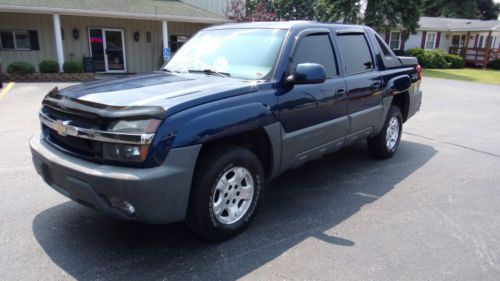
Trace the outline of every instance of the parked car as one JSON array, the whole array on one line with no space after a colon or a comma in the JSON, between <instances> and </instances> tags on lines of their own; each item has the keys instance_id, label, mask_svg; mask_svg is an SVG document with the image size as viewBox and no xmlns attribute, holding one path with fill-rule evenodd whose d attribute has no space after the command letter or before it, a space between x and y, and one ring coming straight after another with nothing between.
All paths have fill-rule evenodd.
<instances>
[{"instance_id":1,"label":"parked car","mask_svg":"<svg viewBox=\"0 0 500 281\"><path fill-rule=\"evenodd\" d=\"M247 227L253 216L265 184L285 171L338 150L357 141L367 139L369 153L378 158L389 158L395 154L400 142L403 124L419 110L422 94L420 88L421 70L415 58L396 56L376 33L368 27L353 25L325 24L310 22L235 23L211 27L201 31L183 46L161 72L119 79L81 84L60 90L56 88L45 96L40 113L41 132L32 137L30 145L36 170L51 187L75 201L120 219L158 224L186 221L187 225L199 235L210 240L219 241L232 237Z\"/></svg>"}]
</instances>

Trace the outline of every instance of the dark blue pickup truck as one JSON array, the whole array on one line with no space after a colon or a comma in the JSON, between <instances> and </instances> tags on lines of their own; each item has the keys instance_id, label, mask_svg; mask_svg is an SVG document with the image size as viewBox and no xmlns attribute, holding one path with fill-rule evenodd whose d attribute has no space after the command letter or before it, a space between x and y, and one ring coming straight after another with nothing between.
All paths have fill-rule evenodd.
<instances>
[{"instance_id":1,"label":"dark blue pickup truck","mask_svg":"<svg viewBox=\"0 0 500 281\"><path fill-rule=\"evenodd\" d=\"M151 74L83 84L60 90L55 88L45 96L40 113L41 133L31 138L30 145L36 170L51 187L75 201L121 219L159 224L183 221L200 236L214 241L228 239L241 231L250 223L265 183L284 172L366 138L369 152L376 158L390 158L396 151L400 141L403 124L419 110L422 94L420 90L421 69L415 58L395 56L378 34L368 27L308 22L267 22L220 25L204 29L186 43L161 71Z\"/></svg>"}]
</instances>

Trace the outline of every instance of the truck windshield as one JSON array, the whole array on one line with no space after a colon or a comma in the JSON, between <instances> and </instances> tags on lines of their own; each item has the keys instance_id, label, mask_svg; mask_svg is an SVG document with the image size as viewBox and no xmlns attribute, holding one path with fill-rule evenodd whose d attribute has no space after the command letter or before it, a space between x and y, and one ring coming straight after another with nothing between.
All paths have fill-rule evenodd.
<instances>
[{"instance_id":1,"label":"truck windshield","mask_svg":"<svg viewBox=\"0 0 500 281\"><path fill-rule=\"evenodd\" d=\"M214 73L224 74L231 77L249 80L269 80L287 31L279 29L224 29L222 30L208 30L199 32L196 36L189 40L176 54L170 62L166 65L164 69L169 71L180 72L203 73L207 74Z\"/></svg>"}]
</instances>

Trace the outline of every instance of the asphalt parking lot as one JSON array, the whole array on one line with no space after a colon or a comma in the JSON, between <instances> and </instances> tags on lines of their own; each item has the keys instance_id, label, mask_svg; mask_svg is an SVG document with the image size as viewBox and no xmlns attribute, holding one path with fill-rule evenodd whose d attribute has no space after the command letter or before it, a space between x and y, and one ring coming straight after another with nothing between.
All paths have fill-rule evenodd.
<instances>
[{"instance_id":1,"label":"asphalt parking lot","mask_svg":"<svg viewBox=\"0 0 500 281\"><path fill-rule=\"evenodd\" d=\"M2 280L124 280L231 280L235 279L252 280L500 280L500 86L426 78L423 83L424 101L421 111L405 125L403 137L398 154L390 160L378 161L370 158L363 143L358 143L337 153L287 173L270 183L260 202L256 218L248 230L236 238L221 244L206 244L198 240L181 224L156 226L119 222L70 201L49 188L33 170L27 139L38 129L37 113L42 96L56 84L46 83L15 84L12 89L0 98L0 275Z\"/></svg>"}]
</instances>

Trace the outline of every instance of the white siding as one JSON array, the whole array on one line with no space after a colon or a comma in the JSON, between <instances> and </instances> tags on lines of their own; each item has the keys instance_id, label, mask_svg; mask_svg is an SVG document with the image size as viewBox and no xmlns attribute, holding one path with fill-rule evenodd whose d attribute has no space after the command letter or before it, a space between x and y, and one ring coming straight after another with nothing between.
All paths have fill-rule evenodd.
<instances>
[{"instance_id":1,"label":"white siding","mask_svg":"<svg viewBox=\"0 0 500 281\"><path fill-rule=\"evenodd\" d=\"M404 45L404 49L407 50L413 48L419 48L421 47L421 43L422 33L423 32L419 31L415 34L410 34L408 39L405 41ZM380 35L385 41L386 37L385 33L380 33Z\"/></svg>"},{"instance_id":2,"label":"white siding","mask_svg":"<svg viewBox=\"0 0 500 281\"><path fill-rule=\"evenodd\" d=\"M421 46L422 33L423 32L419 31L415 34L410 34L409 38L408 39L405 43L405 50L407 50L413 48L420 48Z\"/></svg>"},{"instance_id":3,"label":"white siding","mask_svg":"<svg viewBox=\"0 0 500 281\"><path fill-rule=\"evenodd\" d=\"M61 24L64 36L63 45L65 60L73 60L81 62L84 56L90 56L90 51L88 37L88 27L123 29L124 33L128 71L138 73L150 72L157 69L161 61L162 40L161 21L93 17L71 16L61 15ZM40 50L36 51L0 51L2 72L6 71L7 66L14 61L24 61L32 63L38 72L38 63L43 60L57 60L52 15L44 15L13 13L0 13L0 29L12 30L37 30ZM169 35L192 36L198 31L208 26L207 24L176 22L168 22ZM72 34L74 28L79 29L79 38L75 40ZM146 42L146 31L151 31L151 43ZM133 35L137 30L141 36L138 42L134 40Z\"/></svg>"},{"instance_id":4,"label":"white siding","mask_svg":"<svg viewBox=\"0 0 500 281\"><path fill-rule=\"evenodd\" d=\"M4 50L0 50L0 57L2 60L1 67L1 71L5 72L8 65L15 61L25 61L33 64L38 71L39 61L46 59L51 59L55 60L57 58L55 48L55 41L52 16L48 15L22 14L8 13L0 12L0 30L37 30L40 50L28 50L24 51L18 50L8 51Z\"/></svg>"},{"instance_id":5,"label":"white siding","mask_svg":"<svg viewBox=\"0 0 500 281\"><path fill-rule=\"evenodd\" d=\"M62 24L65 34L64 47L65 59L81 61L84 56L90 56L90 49L88 39L88 27L107 28L115 28L124 30L125 45L127 60L127 67L129 72L141 73L150 72L157 69L160 63L162 47L162 38L161 21L138 20L107 18L67 16L62 16ZM176 35L192 36L198 31L206 27L206 24L175 22L168 22L169 36ZM72 38L72 29L77 28L80 32L80 37L77 41ZM146 32L151 32L151 43L146 42ZM137 43L133 37L137 30L141 36Z\"/></svg>"},{"instance_id":6,"label":"white siding","mask_svg":"<svg viewBox=\"0 0 500 281\"><path fill-rule=\"evenodd\" d=\"M229 2L229 0L181 0L181 1L194 6L213 13L224 16L224 13L226 9Z\"/></svg>"},{"instance_id":7,"label":"white siding","mask_svg":"<svg viewBox=\"0 0 500 281\"><path fill-rule=\"evenodd\" d=\"M447 32L441 32L440 41L440 43L439 48L443 49L447 52L449 52L449 48L451 44L451 33Z\"/></svg>"}]
</instances>

